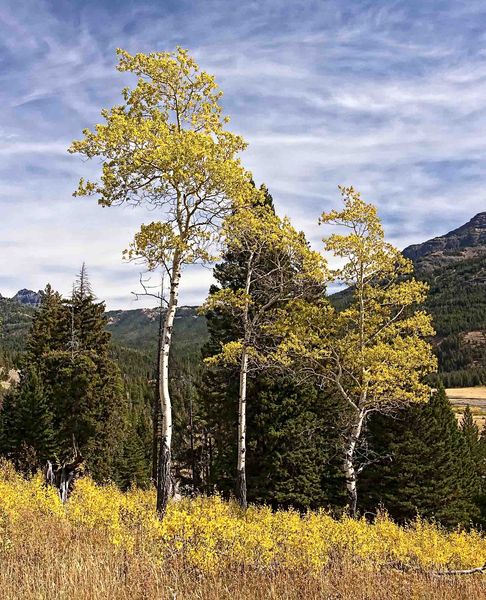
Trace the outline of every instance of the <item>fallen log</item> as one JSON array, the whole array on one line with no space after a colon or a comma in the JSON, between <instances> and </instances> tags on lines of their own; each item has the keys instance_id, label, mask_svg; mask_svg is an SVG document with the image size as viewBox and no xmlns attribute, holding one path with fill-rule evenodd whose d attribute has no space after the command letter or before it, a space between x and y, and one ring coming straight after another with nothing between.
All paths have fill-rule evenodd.
<instances>
[{"instance_id":1,"label":"fallen log","mask_svg":"<svg viewBox=\"0 0 486 600\"><path fill-rule=\"evenodd\" d=\"M484 565L477 567L473 567L465 569L461 569L453 570L455 569L434 570L426 569L422 567L401 563L394 562L392 563L386 563L386 566L405 572L414 572L437 576L449 576L466 575L482 573L486 573L486 562Z\"/></svg>"}]
</instances>

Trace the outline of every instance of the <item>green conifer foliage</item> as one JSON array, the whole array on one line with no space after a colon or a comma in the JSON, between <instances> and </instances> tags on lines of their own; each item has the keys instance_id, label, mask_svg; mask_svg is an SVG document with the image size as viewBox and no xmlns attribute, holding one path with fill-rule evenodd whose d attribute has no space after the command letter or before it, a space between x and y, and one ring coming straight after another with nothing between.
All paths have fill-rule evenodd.
<instances>
[{"instance_id":1,"label":"green conifer foliage","mask_svg":"<svg viewBox=\"0 0 486 600\"><path fill-rule=\"evenodd\" d=\"M8 437L14 440L13 452L24 453L26 463L32 468L56 454L62 460L72 452L73 437L86 460L89 471L99 480L117 479L117 465L125 451L124 444L131 443L127 438L128 407L120 371L110 356L109 336L105 329L104 303L95 301L84 265L71 298L64 301L49 285L45 289L41 306L34 318L28 341L22 378L18 390L3 409L3 438ZM39 427L47 427L48 422L51 429L46 439L40 437ZM55 441L55 451L47 442L52 436ZM42 418L39 412L44 410L49 417ZM29 419L29 412L36 417Z\"/></svg>"},{"instance_id":2,"label":"green conifer foliage","mask_svg":"<svg viewBox=\"0 0 486 600\"><path fill-rule=\"evenodd\" d=\"M53 459L59 450L53 427L53 417L47 399L41 377L34 365L27 365L22 371L21 381L18 387L10 392L5 400L2 412L2 435L0 441L2 453L14 461L16 465L24 471L33 472L44 465L48 459Z\"/></svg>"},{"instance_id":3,"label":"green conifer foliage","mask_svg":"<svg viewBox=\"0 0 486 600\"><path fill-rule=\"evenodd\" d=\"M139 428L137 423L130 422L127 428L123 450L116 466L116 483L123 489L127 489L133 485L143 488L149 487L150 483L150 463L147 456L147 449L143 439L139 432Z\"/></svg>"},{"instance_id":4,"label":"green conifer foliage","mask_svg":"<svg viewBox=\"0 0 486 600\"><path fill-rule=\"evenodd\" d=\"M484 430L480 433L479 428L474 421L473 413L468 405L463 414L461 421L460 426L470 457L472 469L476 476L476 487L475 500L480 512L480 520L483 527L486 523L486 440L484 436Z\"/></svg>"},{"instance_id":5,"label":"green conifer foliage","mask_svg":"<svg viewBox=\"0 0 486 600\"><path fill-rule=\"evenodd\" d=\"M331 411L334 417L330 416L331 403L316 390L281 374L268 372L250 377L248 384L247 429L247 471L248 501L269 503L273 506L293 506L300 509L327 505L342 498L343 481L333 476L337 473L335 462L337 435L330 424L338 413ZM216 489L228 495L234 490L234 466L236 462L238 401L238 369L227 365L205 366L201 396L207 433L211 447L208 452L210 459L208 490ZM241 323L230 316L211 309L206 315L210 338L203 350L204 357L219 353L222 344L241 338ZM246 270L246 255L242 252L226 252L222 262L215 267L214 276L220 287L212 286L210 294L222 289L240 290L244 285ZM273 201L267 189L262 187L268 206L273 207Z\"/></svg>"},{"instance_id":6,"label":"green conifer foliage","mask_svg":"<svg viewBox=\"0 0 486 600\"><path fill-rule=\"evenodd\" d=\"M466 439L460 429L444 390L440 388L425 405L410 406L394 418L376 414L369 422L371 448L376 457L376 463L364 471L362 485L362 510L375 511L380 504L396 519L401 522L414 519L418 514L427 519L435 519L447 526L466 525L478 519L479 513L476 503L478 480Z\"/></svg>"}]
</instances>

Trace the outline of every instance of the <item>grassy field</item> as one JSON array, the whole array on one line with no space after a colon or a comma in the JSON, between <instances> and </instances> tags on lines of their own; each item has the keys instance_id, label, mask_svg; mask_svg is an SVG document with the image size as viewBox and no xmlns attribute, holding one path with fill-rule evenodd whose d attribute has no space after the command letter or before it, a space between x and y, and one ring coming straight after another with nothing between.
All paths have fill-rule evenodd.
<instances>
[{"instance_id":1,"label":"grassy field","mask_svg":"<svg viewBox=\"0 0 486 600\"><path fill-rule=\"evenodd\" d=\"M364 567L347 560L336 560L319 573L275 567L263 569L237 567L208 573L192 568L180 558L161 562L150 560L144 555L128 554L110 544L100 533L72 531L56 527L51 532L51 537L36 537L0 559L0 593L3 600L255 600L480 600L486 597L486 586L481 576L437 577L420 574L405 574L395 570Z\"/></svg>"},{"instance_id":2,"label":"grassy field","mask_svg":"<svg viewBox=\"0 0 486 600\"><path fill-rule=\"evenodd\" d=\"M486 538L476 531L446 531L421 521L400 528L383 515L373 524L344 517L338 521L324 512L303 515L290 511L273 512L264 507L252 507L244 514L237 506L217 498L202 498L172 503L163 522L156 518L153 493L136 490L123 493L111 486L97 486L88 478L78 481L74 495L63 507L53 490L44 488L40 477L25 481L7 464L0 467L0 599L5 600L123 600L161 599L180 600L258 600L262 599L397 600L419 599L442 600L486 598L486 575L443 575L436 571L480 566L486 562Z\"/></svg>"},{"instance_id":3,"label":"grassy field","mask_svg":"<svg viewBox=\"0 0 486 600\"><path fill-rule=\"evenodd\" d=\"M486 387L482 386L477 387L461 388L450 388L446 390L447 395L452 404L458 418L460 418L466 406L469 405L473 414L474 420L480 429L482 429L486 422Z\"/></svg>"}]
</instances>

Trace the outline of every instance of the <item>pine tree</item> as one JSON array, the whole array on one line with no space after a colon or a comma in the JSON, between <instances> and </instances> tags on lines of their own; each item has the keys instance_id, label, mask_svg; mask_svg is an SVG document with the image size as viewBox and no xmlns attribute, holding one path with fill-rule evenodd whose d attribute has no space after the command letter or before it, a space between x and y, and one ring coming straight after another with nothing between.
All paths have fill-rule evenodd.
<instances>
[{"instance_id":1,"label":"pine tree","mask_svg":"<svg viewBox=\"0 0 486 600\"><path fill-rule=\"evenodd\" d=\"M65 301L47 285L41 306L34 319L27 346L26 364L30 364L36 368L42 382L48 407L52 415L52 422L61 459L71 453L73 436L87 462L88 468L97 479L116 479L116 465L122 451L127 418L127 404L120 372L110 355L109 334L105 331L106 321L104 314L105 308L103 302L96 302L91 290L85 267L83 266L71 298Z\"/></svg>"},{"instance_id":2,"label":"pine tree","mask_svg":"<svg viewBox=\"0 0 486 600\"><path fill-rule=\"evenodd\" d=\"M150 486L150 471L146 448L143 440L139 433L138 428L136 423L130 422L127 428L125 438L123 442L123 449L116 466L116 482L121 488L126 490L133 485L144 488Z\"/></svg>"},{"instance_id":3,"label":"pine tree","mask_svg":"<svg viewBox=\"0 0 486 600\"><path fill-rule=\"evenodd\" d=\"M480 513L480 523L484 529L486 526L486 422L485 422L479 436L477 451L477 456L478 464L477 462L480 484L480 491L477 499L477 503Z\"/></svg>"},{"instance_id":4,"label":"pine tree","mask_svg":"<svg viewBox=\"0 0 486 600\"><path fill-rule=\"evenodd\" d=\"M475 475L475 480L476 486L474 496L474 500L479 509L481 515L480 519L482 519L482 513L483 495L485 491L485 482L483 477L485 470L484 460L486 457L482 446L480 432L478 427L474 421L473 414L468 404L461 419L460 428L468 451L471 468Z\"/></svg>"},{"instance_id":5,"label":"pine tree","mask_svg":"<svg viewBox=\"0 0 486 600\"><path fill-rule=\"evenodd\" d=\"M71 298L64 302L70 313L70 339L69 343L74 352L88 352L93 351L99 354L105 355L109 349L110 334L106 330L105 306L103 302L97 302L92 290L88 277L86 266L84 264L73 287L73 292Z\"/></svg>"},{"instance_id":6,"label":"pine tree","mask_svg":"<svg viewBox=\"0 0 486 600\"><path fill-rule=\"evenodd\" d=\"M467 405L462 417L460 425L460 428L473 459L478 462L479 461L480 443L480 435L478 426L475 424L472 412L469 405Z\"/></svg>"},{"instance_id":7,"label":"pine tree","mask_svg":"<svg viewBox=\"0 0 486 600\"><path fill-rule=\"evenodd\" d=\"M293 507L300 510L344 506L346 499L344 480L338 455L340 451L337 424L341 407L335 400L313 386L299 383L290 376L285 377L267 376L254 382L250 389L251 397L255 399L248 416L249 434L248 481L248 499L252 502L269 504L273 507Z\"/></svg>"},{"instance_id":8,"label":"pine tree","mask_svg":"<svg viewBox=\"0 0 486 600\"><path fill-rule=\"evenodd\" d=\"M52 416L40 375L34 365L28 365L23 368L19 386L8 395L5 401L2 412L2 453L14 461L18 467L27 472L33 472L37 469L42 467L48 459L52 459L58 451L55 434L53 428Z\"/></svg>"},{"instance_id":9,"label":"pine tree","mask_svg":"<svg viewBox=\"0 0 486 600\"><path fill-rule=\"evenodd\" d=\"M27 351L30 359L38 362L42 360L43 355L50 351L64 346L66 340L68 324L67 315L63 304L61 295L53 290L49 283L43 291L41 304L38 310L35 314L27 342Z\"/></svg>"},{"instance_id":10,"label":"pine tree","mask_svg":"<svg viewBox=\"0 0 486 600\"><path fill-rule=\"evenodd\" d=\"M384 506L391 516L400 522L413 519L418 515L428 519L436 519L447 526L466 525L478 518L478 510L475 503L478 481L466 440L459 427L444 390L440 387L427 404L408 407L394 418L376 414L369 422L370 443L378 462L363 472L361 509L375 511L379 505Z\"/></svg>"}]
</instances>

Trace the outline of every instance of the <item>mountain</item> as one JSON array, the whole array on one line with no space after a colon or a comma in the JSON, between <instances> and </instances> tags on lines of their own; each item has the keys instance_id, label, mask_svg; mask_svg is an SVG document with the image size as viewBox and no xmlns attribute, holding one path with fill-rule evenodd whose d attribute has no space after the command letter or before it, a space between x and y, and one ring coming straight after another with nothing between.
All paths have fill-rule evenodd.
<instances>
[{"instance_id":1,"label":"mountain","mask_svg":"<svg viewBox=\"0 0 486 600\"><path fill-rule=\"evenodd\" d=\"M32 305L20 303L16 300L3 297L0 297L0 349L11 352L23 349L26 337L30 328L31 321L36 308Z\"/></svg>"},{"instance_id":2,"label":"mountain","mask_svg":"<svg viewBox=\"0 0 486 600\"><path fill-rule=\"evenodd\" d=\"M446 234L404 249L403 254L414 262L416 277L429 283L430 287L428 299L425 307L433 316L437 335L434 341L438 356L443 379L447 387L458 387L481 384L486 384L486 211L474 216L469 222Z\"/></svg>"},{"instance_id":3,"label":"mountain","mask_svg":"<svg viewBox=\"0 0 486 600\"><path fill-rule=\"evenodd\" d=\"M115 310L107 312L108 323L107 328L111 333L114 342L123 346L143 350L150 350L153 354L156 350L159 324L159 308L149 309ZM208 337L205 317L199 315L195 306L182 306L177 309L174 325L174 345L177 353L192 353L199 350Z\"/></svg>"},{"instance_id":4,"label":"mountain","mask_svg":"<svg viewBox=\"0 0 486 600\"><path fill-rule=\"evenodd\" d=\"M159 319L159 309L149 309L117 310L107 311L107 329L111 332L113 341L116 345L143 351L149 353L154 356L156 351ZM13 352L22 350L34 314L40 300L35 298L42 294L25 289L20 291L11 299L0 296L0 349ZM177 311L174 326L174 345L178 353L188 353L197 352L207 338L207 330L205 318L197 314L197 307L181 306Z\"/></svg>"},{"instance_id":5,"label":"mountain","mask_svg":"<svg viewBox=\"0 0 486 600\"><path fill-rule=\"evenodd\" d=\"M439 267L445 267L460 263L466 260L486 258L486 212L482 212L473 217L469 222L454 230L442 236L437 237L420 244L412 245L403 250L403 254L414 262L417 271L426 272L430 270L435 270Z\"/></svg>"},{"instance_id":6,"label":"mountain","mask_svg":"<svg viewBox=\"0 0 486 600\"><path fill-rule=\"evenodd\" d=\"M42 298L42 291L35 292L27 289L23 289L18 291L12 299L16 302L20 304L30 306L37 307L41 304Z\"/></svg>"},{"instance_id":7,"label":"mountain","mask_svg":"<svg viewBox=\"0 0 486 600\"><path fill-rule=\"evenodd\" d=\"M406 248L402 253L413 261L417 278L427 281L431 287L425 307L433 316L437 334L433 341L439 359L441 376L447 387L466 387L472 385L486 384L486 212L482 212L460 227L444 235ZM107 311L107 329L111 332L114 346L144 353L148 357L154 357L156 352L159 313L157 308ZM12 299L0 298L0 352L22 350L32 317L40 300L41 293L24 289L19 291ZM188 357L196 358L208 335L205 318L199 315L196 307L183 306L178 309L174 327L174 352L179 358ZM345 290L332 296L332 300L338 305L346 302L349 293Z\"/></svg>"}]
</instances>

